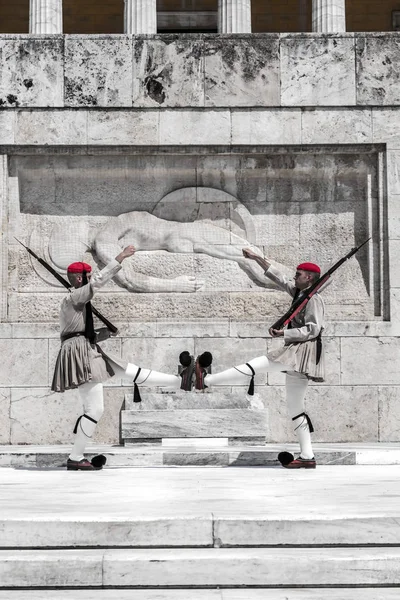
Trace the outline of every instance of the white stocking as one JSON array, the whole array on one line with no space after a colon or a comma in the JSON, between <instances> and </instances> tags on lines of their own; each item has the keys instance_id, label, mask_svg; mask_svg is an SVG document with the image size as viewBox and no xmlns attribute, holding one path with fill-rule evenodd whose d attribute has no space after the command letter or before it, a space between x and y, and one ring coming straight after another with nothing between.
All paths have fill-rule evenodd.
<instances>
[{"instance_id":1,"label":"white stocking","mask_svg":"<svg viewBox=\"0 0 400 600\"><path fill-rule=\"evenodd\" d=\"M78 387L78 392L81 399L84 413L77 424L77 432L75 436L74 446L69 457L70 459L78 461L84 458L84 451L89 439L93 436L97 423L104 411L103 392L103 387L102 383L85 383Z\"/></svg>"},{"instance_id":2,"label":"white stocking","mask_svg":"<svg viewBox=\"0 0 400 600\"><path fill-rule=\"evenodd\" d=\"M232 385L244 385L248 383L253 375L253 373L249 367L248 364L252 367L255 373L276 372L286 371L288 367L280 363L269 360L267 356L262 356L249 360L247 364L243 364L226 370L219 373L206 375L204 382L207 387L213 386Z\"/></svg>"},{"instance_id":3,"label":"white stocking","mask_svg":"<svg viewBox=\"0 0 400 600\"><path fill-rule=\"evenodd\" d=\"M143 386L148 387L170 387L175 389L179 389L181 384L181 379L177 376L143 368L138 367L132 363L128 363L128 365L124 375L132 378L139 387Z\"/></svg>"},{"instance_id":4,"label":"white stocking","mask_svg":"<svg viewBox=\"0 0 400 600\"><path fill-rule=\"evenodd\" d=\"M308 378L303 374L291 371L286 374L286 395L288 411L291 419L305 412L305 405L304 400L308 384ZM308 423L306 418L303 414L293 421L294 429L300 445L300 456L306 459L310 459L314 456L311 443L311 437Z\"/></svg>"}]
</instances>

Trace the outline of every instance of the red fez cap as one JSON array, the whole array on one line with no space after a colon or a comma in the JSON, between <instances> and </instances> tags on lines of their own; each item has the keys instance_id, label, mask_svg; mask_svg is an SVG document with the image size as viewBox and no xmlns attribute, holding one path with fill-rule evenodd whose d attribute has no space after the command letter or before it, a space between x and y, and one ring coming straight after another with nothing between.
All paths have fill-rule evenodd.
<instances>
[{"instance_id":1,"label":"red fez cap","mask_svg":"<svg viewBox=\"0 0 400 600\"><path fill-rule=\"evenodd\" d=\"M69 273L76 273L91 272L92 268L89 264L81 262L76 262L71 264L70 264L67 269L68 274Z\"/></svg>"},{"instance_id":2,"label":"red fez cap","mask_svg":"<svg viewBox=\"0 0 400 600\"><path fill-rule=\"evenodd\" d=\"M297 270L302 270L311 272L320 273L321 271L320 267L317 265L313 263L305 262L307 263L302 263L297 266Z\"/></svg>"}]
</instances>

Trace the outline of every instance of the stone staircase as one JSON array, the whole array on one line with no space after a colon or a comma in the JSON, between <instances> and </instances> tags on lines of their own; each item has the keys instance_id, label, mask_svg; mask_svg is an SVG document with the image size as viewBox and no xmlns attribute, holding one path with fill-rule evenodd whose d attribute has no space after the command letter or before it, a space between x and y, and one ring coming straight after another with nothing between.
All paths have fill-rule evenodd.
<instances>
[{"instance_id":1,"label":"stone staircase","mask_svg":"<svg viewBox=\"0 0 400 600\"><path fill-rule=\"evenodd\" d=\"M237 496L246 501L246 480L250 484L250 474L240 470L189 470L185 480L182 469L173 481L166 470L160 483L157 470L149 469L151 478L141 481L136 468L96 473L89 483L84 483L88 475L80 473L51 472L47 477L61 493L66 481L70 480L70 495L64 501L64 509L49 515L46 498L41 513L36 510L36 516L15 516L31 499L17 496L14 518L0 518L0 600L42 599L77 600L226 600L392 600L400 598L400 521L388 490L385 515L369 514L360 497L360 514L354 508L356 485L349 489L348 507L342 501L339 512L332 511L338 496L327 488L324 515L317 511L318 495L314 509L297 514L296 497L292 498L293 508L277 517L276 510L291 489L300 494L310 485L309 473L296 473L289 481L282 469L263 470L263 492L268 500L268 485L276 505L262 509L253 487L249 491L248 502L255 502L254 511L249 506L242 516L234 507L229 515L230 494L235 495L233 471L237 472ZM195 502L188 508L189 499L203 477L202 473L210 473L202 497L206 498L217 485L221 488L218 498L224 499L224 481L219 482L218 473L226 473L226 499L222 501L223 510L212 512ZM11 474L8 484L28 478L32 491L32 502L37 503L46 472L38 482L37 472ZM135 508L155 493L167 493L164 511L159 511L162 499L146 515L134 516ZM81 485L86 485L81 502L93 501L99 505L96 514L82 506L78 511L66 510L71 497L79 501ZM182 503L182 517L171 502L177 493ZM131 477L133 481L127 483L127 499L121 499L121 485ZM112 497L118 507L108 513L103 508ZM325 467L327 480L336 478L332 467ZM129 518L124 515L131 500L134 505ZM369 494L363 486L357 481L361 494ZM280 484L283 492L281 501L277 496ZM383 472L381 486L387 480ZM371 490L372 499L378 487Z\"/></svg>"}]
</instances>

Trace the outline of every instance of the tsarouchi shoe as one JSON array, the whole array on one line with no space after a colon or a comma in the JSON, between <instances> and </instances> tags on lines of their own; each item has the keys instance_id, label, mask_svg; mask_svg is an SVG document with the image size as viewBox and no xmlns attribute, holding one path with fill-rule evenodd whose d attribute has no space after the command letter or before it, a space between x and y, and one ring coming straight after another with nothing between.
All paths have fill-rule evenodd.
<instances>
[{"instance_id":1,"label":"tsarouchi shoe","mask_svg":"<svg viewBox=\"0 0 400 600\"><path fill-rule=\"evenodd\" d=\"M95 468L92 463L87 460L87 459L84 458L78 461L77 461L70 459L67 460L67 470L86 470L84 471L91 470L95 470Z\"/></svg>"},{"instance_id":2,"label":"tsarouchi shoe","mask_svg":"<svg viewBox=\"0 0 400 600\"><path fill-rule=\"evenodd\" d=\"M281 465L288 469L298 469L302 468L309 469L315 469L316 467L316 462L314 457L311 459L305 459L300 456L298 458L294 459L286 465Z\"/></svg>"}]
</instances>

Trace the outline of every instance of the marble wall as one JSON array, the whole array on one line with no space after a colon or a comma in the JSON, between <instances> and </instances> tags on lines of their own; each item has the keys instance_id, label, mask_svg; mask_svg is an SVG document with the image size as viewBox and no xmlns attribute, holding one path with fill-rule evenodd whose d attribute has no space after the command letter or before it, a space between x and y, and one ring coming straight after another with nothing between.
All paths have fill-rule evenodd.
<instances>
[{"instance_id":1,"label":"marble wall","mask_svg":"<svg viewBox=\"0 0 400 600\"><path fill-rule=\"evenodd\" d=\"M145 211L160 219L189 224L195 221L213 226L218 247L240 248L244 241L255 245L291 272L300 260L318 261L324 269L355 245L372 236L368 249L345 265L324 294L327 307L327 377L324 384L309 386L308 409L316 426L315 441L400 441L397 419L400 409L399 340L400 254L400 121L398 59L398 34L266 35L247 36L0 36L0 205L2 249L0 311L0 443L67 443L79 409L75 394L54 395L48 390L58 346L57 314L62 291L41 268L33 264L14 236L31 245L39 254L62 263L77 256L95 264L99 257L89 252L98 232L125 220L131 224L121 243L136 233L136 214ZM268 326L288 307L285 296L244 271L235 260L217 259L206 252L179 254L158 249L156 253L144 252L134 258L125 274L134 281L136 273L169 279L184 273L205 282L197 293L132 293L118 282L109 285L98 295L95 305L120 326L121 336L106 343L109 351L162 371L177 372L178 355L184 348L197 355L207 349L213 353L215 371L240 363L277 346L267 335ZM283 376L258 377L257 398L268 411L267 441L282 442L294 439L285 406ZM96 433L96 442L119 443L119 414L129 383L116 380L106 384L106 413Z\"/></svg>"}]
</instances>

